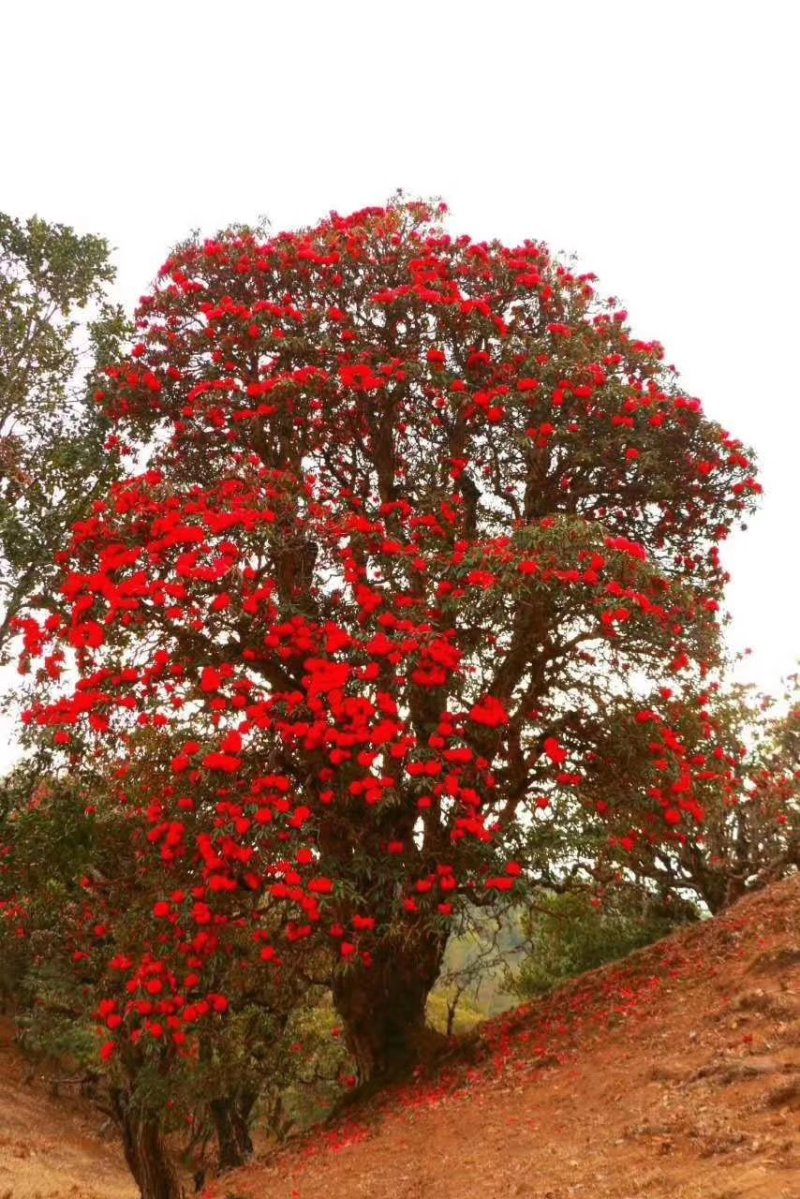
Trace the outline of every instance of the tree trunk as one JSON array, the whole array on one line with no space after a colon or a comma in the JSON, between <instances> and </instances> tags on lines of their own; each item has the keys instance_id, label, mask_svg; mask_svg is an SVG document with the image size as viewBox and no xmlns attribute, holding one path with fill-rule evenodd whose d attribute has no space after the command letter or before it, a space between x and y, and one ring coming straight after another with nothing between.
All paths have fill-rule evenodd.
<instances>
[{"instance_id":1,"label":"tree trunk","mask_svg":"<svg viewBox=\"0 0 800 1199\"><path fill-rule=\"evenodd\" d=\"M216 1133L218 1148L218 1162L220 1171L224 1171L242 1166L250 1160L253 1154L253 1146L249 1129L249 1118L255 1102L255 1096L245 1093L234 1097L224 1097L211 1100L209 1106Z\"/></svg>"},{"instance_id":2,"label":"tree trunk","mask_svg":"<svg viewBox=\"0 0 800 1199\"><path fill-rule=\"evenodd\" d=\"M183 1191L176 1170L165 1145L160 1114L148 1111L131 1102L129 1093L117 1088L111 1095L116 1121L122 1133L124 1154L128 1165L141 1193L141 1199L183 1199Z\"/></svg>"},{"instance_id":3,"label":"tree trunk","mask_svg":"<svg viewBox=\"0 0 800 1199\"><path fill-rule=\"evenodd\" d=\"M393 942L377 948L371 968L359 965L347 970L333 980L333 1002L343 1022L346 1043L356 1061L359 1084L388 1082L405 1074L420 1060L426 1043L426 1007L428 995L438 977L446 944L446 936L429 933L412 938L404 943Z\"/></svg>"}]
</instances>

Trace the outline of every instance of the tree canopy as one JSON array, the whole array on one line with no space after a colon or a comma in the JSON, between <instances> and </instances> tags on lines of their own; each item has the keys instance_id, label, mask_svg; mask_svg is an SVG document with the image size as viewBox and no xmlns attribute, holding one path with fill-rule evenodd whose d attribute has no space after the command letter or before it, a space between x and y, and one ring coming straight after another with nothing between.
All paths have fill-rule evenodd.
<instances>
[{"instance_id":1,"label":"tree canopy","mask_svg":"<svg viewBox=\"0 0 800 1199\"><path fill-rule=\"evenodd\" d=\"M92 498L103 493L114 474L116 463L103 449L109 425L92 400L100 368L120 352L126 327L119 308L110 302L108 292L115 275L105 238L78 234L69 227L34 217L22 222L0 212L0 656L7 652L12 623L35 597L39 605L52 602L50 587L57 568L56 556L68 540L73 522L86 513Z\"/></svg>"},{"instance_id":2,"label":"tree canopy","mask_svg":"<svg viewBox=\"0 0 800 1199\"><path fill-rule=\"evenodd\" d=\"M226 926L250 920L253 954L281 960L280 939L263 949L258 895L285 903L284 941L322 938L329 947L334 994L363 1076L380 1071L405 1047L438 970L451 916L464 901L490 903L512 891L587 795L624 782L627 826L620 840L673 840L704 817L694 759L667 744L661 788L642 792L635 774L621 779L616 745L626 729L653 718L655 698L707 673L717 660L722 573L717 544L746 513L758 488L748 453L683 392L658 343L634 338L622 310L534 241L513 248L449 237L432 207L402 201L264 240L242 229L176 249L137 311L137 342L128 361L112 368L96 399L116 427L112 446L150 451L145 470L125 476L77 525L62 564L61 608L26 636L54 680L72 653L81 679L30 712L74 765L102 760L118 800L148 814L154 868L165 875L157 917L200 963L175 972L169 988L187 1004L210 970ZM196 887L170 899L168 880L177 869L193 874ZM141 962L130 961L131 992L144 983ZM609 805L593 803L590 817L600 828ZM134 1002L124 1021L139 1024Z\"/></svg>"}]
</instances>

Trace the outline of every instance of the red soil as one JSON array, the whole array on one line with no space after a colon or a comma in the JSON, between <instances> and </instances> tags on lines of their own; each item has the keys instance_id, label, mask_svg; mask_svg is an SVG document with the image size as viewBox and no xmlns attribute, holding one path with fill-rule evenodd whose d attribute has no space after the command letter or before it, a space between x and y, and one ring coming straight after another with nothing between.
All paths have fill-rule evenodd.
<instances>
[{"instance_id":1,"label":"red soil","mask_svg":"<svg viewBox=\"0 0 800 1199\"><path fill-rule=\"evenodd\" d=\"M89 1103L75 1096L54 1097L51 1082L40 1076L27 1081L31 1071L14 1049L12 1024L7 1020L0 1020L0 1199L96 1199L136 1199L138 1191L127 1169L113 1131L102 1129L102 1117L98 1117Z\"/></svg>"},{"instance_id":2,"label":"red soil","mask_svg":"<svg viewBox=\"0 0 800 1199\"><path fill-rule=\"evenodd\" d=\"M215 1199L499 1199L509 1195L535 1199L800 1199L800 877L741 902L726 915L662 942L616 965L584 977L546 1002L485 1026L482 1062L452 1067L445 1075L392 1095L325 1135L214 1184L207 1194Z\"/></svg>"},{"instance_id":3,"label":"red soil","mask_svg":"<svg viewBox=\"0 0 800 1199\"><path fill-rule=\"evenodd\" d=\"M208 1199L506 1199L800 1199L800 877L747 899L720 918L672 937L613 966L584 977L543 1003L485 1025L469 1061L462 1056L443 1072L353 1111L348 1121L211 1184ZM49 1097L41 1084L25 1085L22 1066L0 1035L0 1199L133 1199L135 1193L115 1142L101 1136L89 1113Z\"/></svg>"}]
</instances>

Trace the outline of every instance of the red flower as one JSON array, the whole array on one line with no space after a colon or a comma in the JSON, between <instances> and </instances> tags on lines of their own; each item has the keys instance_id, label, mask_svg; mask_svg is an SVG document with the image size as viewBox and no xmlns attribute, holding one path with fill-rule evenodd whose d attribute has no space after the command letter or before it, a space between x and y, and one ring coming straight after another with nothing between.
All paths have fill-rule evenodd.
<instances>
[{"instance_id":1,"label":"red flower","mask_svg":"<svg viewBox=\"0 0 800 1199\"><path fill-rule=\"evenodd\" d=\"M217 771L230 774L235 773L241 768L242 760L235 756L223 753L211 753L203 759L203 764L209 771Z\"/></svg>"},{"instance_id":2,"label":"red flower","mask_svg":"<svg viewBox=\"0 0 800 1199\"><path fill-rule=\"evenodd\" d=\"M510 719L503 703L494 696L487 695L473 707L469 714L471 721L489 727L497 727L508 724Z\"/></svg>"},{"instance_id":3,"label":"red flower","mask_svg":"<svg viewBox=\"0 0 800 1199\"><path fill-rule=\"evenodd\" d=\"M560 766L564 764L568 756L567 752L560 744L556 738L551 737L545 740L543 747L544 752L549 759L556 765Z\"/></svg>"},{"instance_id":4,"label":"red flower","mask_svg":"<svg viewBox=\"0 0 800 1199\"><path fill-rule=\"evenodd\" d=\"M377 377L368 365L353 365L340 368L339 375L344 386L357 391L372 391L384 386L383 381Z\"/></svg>"},{"instance_id":5,"label":"red flower","mask_svg":"<svg viewBox=\"0 0 800 1199\"><path fill-rule=\"evenodd\" d=\"M203 692L212 693L219 689L222 681L219 672L215 669L211 667L205 667L202 672L200 685Z\"/></svg>"},{"instance_id":6,"label":"red flower","mask_svg":"<svg viewBox=\"0 0 800 1199\"><path fill-rule=\"evenodd\" d=\"M489 879L486 884L486 889L504 893L512 891L516 885L514 877L499 877Z\"/></svg>"},{"instance_id":7,"label":"red flower","mask_svg":"<svg viewBox=\"0 0 800 1199\"><path fill-rule=\"evenodd\" d=\"M605 543L607 547L616 551L627 554L642 561L646 561L648 557L646 549L637 543L628 540L622 537L615 538L607 538Z\"/></svg>"}]
</instances>

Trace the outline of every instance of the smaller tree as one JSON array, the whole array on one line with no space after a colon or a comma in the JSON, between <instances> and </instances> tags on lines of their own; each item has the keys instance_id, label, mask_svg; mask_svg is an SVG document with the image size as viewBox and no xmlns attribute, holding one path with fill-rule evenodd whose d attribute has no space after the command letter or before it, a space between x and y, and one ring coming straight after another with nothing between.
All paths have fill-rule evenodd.
<instances>
[{"instance_id":1,"label":"smaller tree","mask_svg":"<svg viewBox=\"0 0 800 1199\"><path fill-rule=\"evenodd\" d=\"M631 722L608 721L603 752L617 760L616 780L599 771L584 792L583 834L601 818L606 832L610 824L613 835L596 858L595 876L607 880L620 876L636 879L660 897L691 896L713 914L743 896L800 868L800 758L797 753L800 706L796 679L791 679L782 705L755 692L752 688L709 680L705 686L683 696L666 687ZM672 833L665 838L662 827L643 825L631 804L640 793L659 804Z\"/></svg>"},{"instance_id":2,"label":"smaller tree","mask_svg":"<svg viewBox=\"0 0 800 1199\"><path fill-rule=\"evenodd\" d=\"M215 912L206 904L202 868L195 859L171 855L149 813L127 804L125 792L111 791L102 777L42 775L29 763L4 780L0 845L0 953L4 991L12 1000L29 1049L62 1060L67 1052L78 1068L104 1079L96 1098L118 1125L128 1165L145 1199L175 1199L182 1192L176 1153L191 1117L216 1140L216 1163L221 1170L244 1164L252 1150L250 1128L263 1092L272 1100L303 1080L304 1050L295 1051L298 1016L320 997L307 978L314 970L313 955L304 954L303 971L293 969L290 943L280 956L271 944L281 927L281 904L257 891L228 898L227 915L218 901ZM153 856L161 860L171 888L169 901L162 898L164 872L151 870ZM254 926L263 949L260 961L250 952ZM210 880L209 894L221 895Z\"/></svg>"},{"instance_id":3,"label":"smaller tree","mask_svg":"<svg viewBox=\"0 0 800 1199\"><path fill-rule=\"evenodd\" d=\"M57 552L64 546L73 523L86 513L94 497L103 492L116 472L116 460L104 450L109 425L92 398L102 367L119 354L127 331L121 309L108 300L115 273L105 239L33 217L23 222L0 212L0 661L7 650L15 619L31 601L50 607Z\"/></svg>"}]
</instances>

